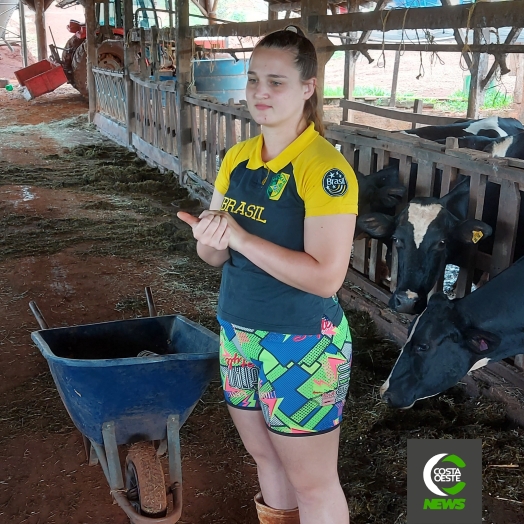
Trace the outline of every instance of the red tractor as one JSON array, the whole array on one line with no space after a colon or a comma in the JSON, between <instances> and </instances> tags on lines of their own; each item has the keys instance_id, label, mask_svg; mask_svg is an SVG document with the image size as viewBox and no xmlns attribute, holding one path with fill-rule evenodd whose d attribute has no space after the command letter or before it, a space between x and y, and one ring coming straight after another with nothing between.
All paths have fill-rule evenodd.
<instances>
[{"instance_id":1,"label":"red tractor","mask_svg":"<svg viewBox=\"0 0 524 524\"><path fill-rule=\"evenodd\" d=\"M74 35L65 43L60 63L68 79L68 82L80 92L84 97L88 98L87 79L87 57L86 26L72 19L66 28ZM97 45L98 67L115 71L122 70L124 66L124 51L123 42L124 32L123 28L111 28L112 33L111 38L104 39L105 35L101 31L97 31L97 39L101 42ZM53 53L55 61L57 55Z\"/></svg>"},{"instance_id":2,"label":"red tractor","mask_svg":"<svg viewBox=\"0 0 524 524\"><path fill-rule=\"evenodd\" d=\"M53 90L67 81L81 93L84 97L88 98L87 77L87 56L86 25L75 20L71 20L66 28L73 34L66 43L64 48L59 48L55 45L50 45L51 55L50 60L44 60L15 72L21 86L25 87L24 95L28 100L35 97ZM96 66L102 68L117 71L124 70L124 35L122 13L122 0L109 0L102 10L100 2L96 4L96 16L99 27L96 32L97 61ZM166 0L133 0L134 21L139 27L148 28L153 26L162 27L157 12L159 4L163 13L170 13L166 9ZM63 8L78 4L84 5L84 0L59 0L56 5ZM21 0L33 10L34 10L34 0ZM44 9L48 8L54 0L44 0ZM57 51L62 49L62 55ZM107 21L103 16L107 14Z\"/></svg>"}]
</instances>

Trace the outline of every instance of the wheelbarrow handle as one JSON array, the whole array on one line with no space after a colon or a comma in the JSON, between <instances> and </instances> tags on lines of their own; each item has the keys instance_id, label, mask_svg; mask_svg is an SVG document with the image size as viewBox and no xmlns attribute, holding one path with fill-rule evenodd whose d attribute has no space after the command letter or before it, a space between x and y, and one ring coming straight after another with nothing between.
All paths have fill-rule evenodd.
<instances>
[{"instance_id":1,"label":"wheelbarrow handle","mask_svg":"<svg viewBox=\"0 0 524 524\"><path fill-rule=\"evenodd\" d=\"M49 329L49 327L35 301L30 301L29 306L39 325L41 329Z\"/></svg>"},{"instance_id":2,"label":"wheelbarrow handle","mask_svg":"<svg viewBox=\"0 0 524 524\"><path fill-rule=\"evenodd\" d=\"M151 289L148 285L145 289L147 304L148 304L149 314L150 317L156 317L157 315L157 311L154 302L152 294Z\"/></svg>"}]
</instances>

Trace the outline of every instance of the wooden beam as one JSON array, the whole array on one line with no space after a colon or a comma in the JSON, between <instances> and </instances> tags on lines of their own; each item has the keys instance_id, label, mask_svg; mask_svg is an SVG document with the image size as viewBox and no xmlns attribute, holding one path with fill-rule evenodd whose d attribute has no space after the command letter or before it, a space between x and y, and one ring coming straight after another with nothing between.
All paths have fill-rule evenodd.
<instances>
[{"instance_id":1,"label":"wooden beam","mask_svg":"<svg viewBox=\"0 0 524 524\"><path fill-rule=\"evenodd\" d=\"M390 0L378 0L375 7L374 11L382 11L387 5L389 1ZM371 35L373 31L364 31L361 35L358 42L360 44L366 43ZM354 51L355 58L357 59L359 56L360 51ZM358 9L354 11L358 13Z\"/></svg>"},{"instance_id":2,"label":"wooden beam","mask_svg":"<svg viewBox=\"0 0 524 524\"><path fill-rule=\"evenodd\" d=\"M440 29L479 28L524 27L524 0L513 0L508 2L481 3L451 6L402 9L397 9L378 12L373 11L333 16L325 15L314 16L310 17L308 31L312 33L323 33L357 31L384 31L410 29ZM470 16L470 9L474 10Z\"/></svg>"},{"instance_id":3,"label":"wooden beam","mask_svg":"<svg viewBox=\"0 0 524 524\"><path fill-rule=\"evenodd\" d=\"M408 122L412 124L417 123L427 125L446 125L455 122L458 117L444 117L428 115L423 115L404 112L354 101L344 100L340 100L340 106L347 109L359 111L378 116Z\"/></svg>"},{"instance_id":4,"label":"wooden beam","mask_svg":"<svg viewBox=\"0 0 524 524\"><path fill-rule=\"evenodd\" d=\"M38 62L47 58L47 45L45 23L45 9L44 0L34 0L35 17L35 21L37 41L37 52Z\"/></svg>"},{"instance_id":5,"label":"wooden beam","mask_svg":"<svg viewBox=\"0 0 524 524\"><path fill-rule=\"evenodd\" d=\"M469 9L475 6L470 22L469 28L480 27L524 27L524 0L513 0L505 2L469 4L445 7L400 9L337 15L324 15L312 16L308 19L309 31L316 33L341 33L355 31L418 29L422 27L429 29L440 29L449 28L454 29L467 28ZM280 29L286 26L289 22L285 19L240 23L232 23L218 24L211 26L192 26L184 37L189 37L191 32L196 37L227 36L256 36Z\"/></svg>"},{"instance_id":6,"label":"wooden beam","mask_svg":"<svg viewBox=\"0 0 524 524\"><path fill-rule=\"evenodd\" d=\"M499 68L500 66L501 70L501 74L505 74L510 71L506 70L504 73L501 68L506 65L505 61L506 57L505 53L498 56L498 58L495 54L495 60L485 78L481 82L481 86L483 90L488 87L493 77ZM504 44L514 44L522 32L522 28L512 28L508 34Z\"/></svg>"},{"instance_id":7,"label":"wooden beam","mask_svg":"<svg viewBox=\"0 0 524 524\"><path fill-rule=\"evenodd\" d=\"M335 46L335 51L346 50L357 50L362 52L372 50L396 51L400 49L403 51L430 52L444 53L449 52L453 53L462 52L463 48L456 44L401 44L397 43L391 44L379 44L381 43L371 44L344 44ZM522 47L516 43L512 45L491 43L492 44L469 44L469 51L495 55L503 53L518 53L522 52ZM230 49L230 51L247 51L250 49Z\"/></svg>"},{"instance_id":8,"label":"wooden beam","mask_svg":"<svg viewBox=\"0 0 524 524\"><path fill-rule=\"evenodd\" d=\"M454 33L455 39L458 45L464 48L464 43L465 39L462 30L458 29L454 29ZM468 52L463 52L463 56L469 70L472 66L472 60L470 55ZM450 0L441 0L442 6L449 6L453 5Z\"/></svg>"},{"instance_id":9,"label":"wooden beam","mask_svg":"<svg viewBox=\"0 0 524 524\"><path fill-rule=\"evenodd\" d=\"M374 50L396 51L400 49L403 52L429 52L444 53L449 52L458 53L462 52L463 48L456 44L378 44L342 44L333 46L334 51L343 51L350 50L362 52L367 58L367 51ZM470 51L493 55L508 54L518 54L522 52L522 46L518 44L509 45L491 43L493 44L469 44ZM240 53L253 51L254 47L243 47L239 48L226 48L220 50L224 52ZM324 51L324 48L319 46L318 51ZM145 30L146 38L149 33Z\"/></svg>"},{"instance_id":10,"label":"wooden beam","mask_svg":"<svg viewBox=\"0 0 524 524\"><path fill-rule=\"evenodd\" d=\"M277 13L283 11L297 11L301 10L301 3L302 2L298 1L297 2L283 3L270 3L268 8L270 12L275 12Z\"/></svg>"},{"instance_id":11,"label":"wooden beam","mask_svg":"<svg viewBox=\"0 0 524 524\"><path fill-rule=\"evenodd\" d=\"M86 39L87 43L87 84L89 100L89 122L93 122L96 111L96 89L95 80L92 68L97 66L96 37L96 28L97 24L96 19L95 4L94 0L86 0L85 3Z\"/></svg>"},{"instance_id":12,"label":"wooden beam","mask_svg":"<svg viewBox=\"0 0 524 524\"><path fill-rule=\"evenodd\" d=\"M290 23L288 19L280 19L278 20L273 20L256 22L238 23L217 24L210 26L196 26L188 27L182 37L189 38L193 37L232 36L260 36L276 30L283 29Z\"/></svg>"}]
</instances>

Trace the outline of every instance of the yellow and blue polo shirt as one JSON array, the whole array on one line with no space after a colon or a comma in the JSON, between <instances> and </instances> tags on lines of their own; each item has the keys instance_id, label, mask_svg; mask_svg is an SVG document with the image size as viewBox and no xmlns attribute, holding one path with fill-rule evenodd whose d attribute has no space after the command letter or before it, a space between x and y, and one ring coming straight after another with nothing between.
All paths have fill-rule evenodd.
<instances>
[{"instance_id":1,"label":"yellow and blue polo shirt","mask_svg":"<svg viewBox=\"0 0 524 524\"><path fill-rule=\"evenodd\" d=\"M226 154L214 185L221 194L225 195L221 209L230 213L246 231L288 249L304 252L304 219L308 217L342 214L358 214L358 187L354 171L341 154L310 125L304 132L275 158L266 163L262 159L263 135L235 144ZM259 268L238 252L230 249L231 257L224 265L218 305L218 317L242 327L289 334L319 334L321 318L325 316L337 326L344 314L334 298L327 299L299 290L276 279Z\"/></svg>"}]
</instances>

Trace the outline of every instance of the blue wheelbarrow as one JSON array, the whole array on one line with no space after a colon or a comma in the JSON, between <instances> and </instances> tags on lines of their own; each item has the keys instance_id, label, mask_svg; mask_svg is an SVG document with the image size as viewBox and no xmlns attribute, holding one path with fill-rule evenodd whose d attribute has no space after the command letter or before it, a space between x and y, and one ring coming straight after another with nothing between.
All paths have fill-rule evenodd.
<instances>
[{"instance_id":1,"label":"blue wheelbarrow","mask_svg":"<svg viewBox=\"0 0 524 524\"><path fill-rule=\"evenodd\" d=\"M111 489L111 494L133 524L174 524L180 519L182 511L182 475L179 431L218 370L218 335L180 315L157 316L149 288L146 291L151 317L50 329L35 303L31 301L30 306L42 329L31 334L32 338L46 359L62 400L75 426L83 435L89 465L100 463ZM166 487L159 455L168 452L170 484ZM119 445L129 445L123 474L118 449ZM168 493L172 494L172 507L168 509Z\"/></svg>"}]
</instances>

